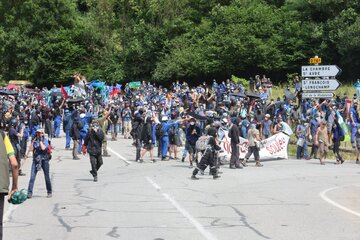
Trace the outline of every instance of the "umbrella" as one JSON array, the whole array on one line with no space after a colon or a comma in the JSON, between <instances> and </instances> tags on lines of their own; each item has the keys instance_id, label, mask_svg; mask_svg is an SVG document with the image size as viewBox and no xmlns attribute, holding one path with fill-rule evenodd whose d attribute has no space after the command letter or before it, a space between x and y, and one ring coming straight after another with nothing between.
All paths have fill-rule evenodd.
<instances>
[{"instance_id":1,"label":"umbrella","mask_svg":"<svg viewBox=\"0 0 360 240\"><path fill-rule=\"evenodd\" d=\"M67 102L71 104L79 103L85 100L84 98L78 98L76 99L68 99Z\"/></svg>"},{"instance_id":2,"label":"umbrella","mask_svg":"<svg viewBox=\"0 0 360 240\"><path fill-rule=\"evenodd\" d=\"M13 84L7 84L7 89L16 89L19 87L17 85Z\"/></svg>"},{"instance_id":3,"label":"umbrella","mask_svg":"<svg viewBox=\"0 0 360 240\"><path fill-rule=\"evenodd\" d=\"M188 115L194 118L202 121L206 121L207 119L207 117L203 116L200 115L195 113L196 112L188 112Z\"/></svg>"},{"instance_id":4,"label":"umbrella","mask_svg":"<svg viewBox=\"0 0 360 240\"><path fill-rule=\"evenodd\" d=\"M260 95L253 93L249 93L245 95L250 98L256 98L260 99L261 98Z\"/></svg>"},{"instance_id":5,"label":"umbrella","mask_svg":"<svg viewBox=\"0 0 360 240\"><path fill-rule=\"evenodd\" d=\"M237 92L235 93L230 94L235 97L244 98L248 97L243 93L239 92Z\"/></svg>"},{"instance_id":6,"label":"umbrella","mask_svg":"<svg viewBox=\"0 0 360 240\"><path fill-rule=\"evenodd\" d=\"M63 95L61 91L57 91L56 92L52 92L51 91L50 96L62 96Z\"/></svg>"}]
</instances>

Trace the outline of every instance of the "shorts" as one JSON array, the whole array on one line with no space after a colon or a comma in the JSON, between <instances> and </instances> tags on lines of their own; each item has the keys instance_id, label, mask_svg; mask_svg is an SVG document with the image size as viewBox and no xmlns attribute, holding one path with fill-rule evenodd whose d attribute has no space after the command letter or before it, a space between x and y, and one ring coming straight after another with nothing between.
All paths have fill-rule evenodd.
<instances>
[{"instance_id":1,"label":"shorts","mask_svg":"<svg viewBox=\"0 0 360 240\"><path fill-rule=\"evenodd\" d=\"M320 142L319 145L319 150L321 155L323 155L328 152L328 146L326 146L324 142Z\"/></svg>"},{"instance_id":2,"label":"shorts","mask_svg":"<svg viewBox=\"0 0 360 240\"><path fill-rule=\"evenodd\" d=\"M334 123L327 123L327 130L328 134L330 134L332 130L333 124Z\"/></svg>"},{"instance_id":3,"label":"shorts","mask_svg":"<svg viewBox=\"0 0 360 240\"><path fill-rule=\"evenodd\" d=\"M194 145L187 143L185 147L185 149L189 151L190 154L195 154L196 152L196 145Z\"/></svg>"},{"instance_id":4,"label":"shorts","mask_svg":"<svg viewBox=\"0 0 360 240\"><path fill-rule=\"evenodd\" d=\"M153 149L153 144L151 143L146 143L148 144L144 144L143 148L146 150L148 150L148 151Z\"/></svg>"},{"instance_id":5,"label":"shorts","mask_svg":"<svg viewBox=\"0 0 360 240\"><path fill-rule=\"evenodd\" d=\"M180 144L180 139L179 135L172 135L174 136L169 136L169 143L170 145L174 145L179 146Z\"/></svg>"}]
</instances>

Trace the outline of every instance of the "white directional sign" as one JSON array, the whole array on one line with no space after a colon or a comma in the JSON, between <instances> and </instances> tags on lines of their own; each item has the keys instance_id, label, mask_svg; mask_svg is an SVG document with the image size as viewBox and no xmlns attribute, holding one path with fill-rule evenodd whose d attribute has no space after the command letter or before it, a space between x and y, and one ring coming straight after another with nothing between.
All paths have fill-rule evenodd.
<instances>
[{"instance_id":1,"label":"white directional sign","mask_svg":"<svg viewBox=\"0 0 360 240\"><path fill-rule=\"evenodd\" d=\"M302 94L302 98L332 98L334 97L334 93L330 92L305 92L303 93Z\"/></svg>"},{"instance_id":2,"label":"white directional sign","mask_svg":"<svg viewBox=\"0 0 360 240\"><path fill-rule=\"evenodd\" d=\"M307 80L302 80L302 90L305 91L321 91L325 90L330 91L336 90L340 85L340 83L335 79L305 79Z\"/></svg>"},{"instance_id":3,"label":"white directional sign","mask_svg":"<svg viewBox=\"0 0 360 240\"><path fill-rule=\"evenodd\" d=\"M341 71L341 70L338 66L334 65L315 65L313 66L302 66L302 72L301 76L304 77L334 77L338 75Z\"/></svg>"}]
</instances>

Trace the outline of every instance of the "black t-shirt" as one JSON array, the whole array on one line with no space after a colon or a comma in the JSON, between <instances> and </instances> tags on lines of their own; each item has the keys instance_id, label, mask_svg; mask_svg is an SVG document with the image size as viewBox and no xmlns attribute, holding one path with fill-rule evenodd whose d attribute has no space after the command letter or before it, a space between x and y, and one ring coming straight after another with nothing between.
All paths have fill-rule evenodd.
<instances>
[{"instance_id":1,"label":"black t-shirt","mask_svg":"<svg viewBox=\"0 0 360 240\"><path fill-rule=\"evenodd\" d=\"M19 140L17 134L18 136L18 133L12 126L9 130L8 135L9 135L10 143L11 141L12 145L15 145L19 143Z\"/></svg>"}]
</instances>

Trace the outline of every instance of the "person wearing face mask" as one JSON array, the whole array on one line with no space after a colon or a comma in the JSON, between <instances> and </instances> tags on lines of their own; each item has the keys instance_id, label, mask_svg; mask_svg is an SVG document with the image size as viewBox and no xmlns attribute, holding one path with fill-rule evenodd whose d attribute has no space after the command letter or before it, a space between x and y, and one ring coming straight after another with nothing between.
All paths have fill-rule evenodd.
<instances>
[{"instance_id":1,"label":"person wearing face mask","mask_svg":"<svg viewBox=\"0 0 360 240\"><path fill-rule=\"evenodd\" d=\"M189 125L187 129L186 130L186 142L185 147L186 149L189 153L189 158L190 168L193 167L193 160L195 159L196 149L196 142L199 138L201 135L201 131L199 127L197 126L196 125L196 120L193 118L192 117L189 121Z\"/></svg>"},{"instance_id":2,"label":"person wearing face mask","mask_svg":"<svg viewBox=\"0 0 360 240\"><path fill-rule=\"evenodd\" d=\"M231 152L230 165L230 169L240 169L242 168L240 164L239 156L240 152L239 153L239 148L238 144L240 143L240 138L239 140L240 134L239 128L240 120L239 118L236 118L229 131L228 136L231 140Z\"/></svg>"}]
</instances>

